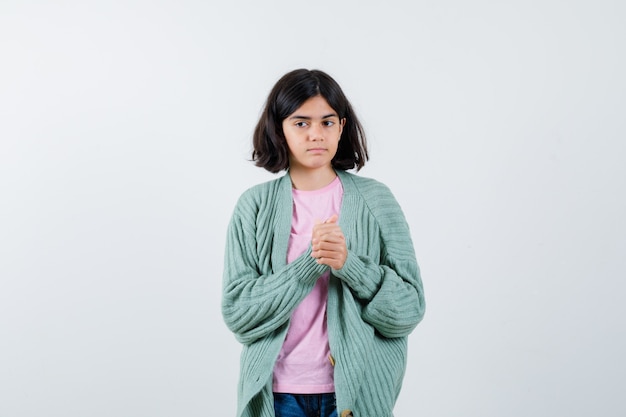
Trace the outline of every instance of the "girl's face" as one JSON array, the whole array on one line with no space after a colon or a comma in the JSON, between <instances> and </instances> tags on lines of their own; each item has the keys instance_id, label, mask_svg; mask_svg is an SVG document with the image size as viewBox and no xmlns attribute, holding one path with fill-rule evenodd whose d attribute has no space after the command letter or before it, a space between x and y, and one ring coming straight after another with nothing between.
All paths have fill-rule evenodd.
<instances>
[{"instance_id":1,"label":"girl's face","mask_svg":"<svg viewBox=\"0 0 626 417\"><path fill-rule=\"evenodd\" d=\"M307 170L332 169L331 162L337 151L339 141L346 119L340 119L336 112L323 97L318 95L307 100L293 113L283 120L282 126L289 150L290 164L290 170Z\"/></svg>"}]
</instances>

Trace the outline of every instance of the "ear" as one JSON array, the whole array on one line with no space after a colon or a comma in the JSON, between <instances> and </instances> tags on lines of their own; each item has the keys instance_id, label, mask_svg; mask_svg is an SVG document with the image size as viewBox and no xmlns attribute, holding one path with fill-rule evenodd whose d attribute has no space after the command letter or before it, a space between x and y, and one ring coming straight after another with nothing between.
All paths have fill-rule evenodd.
<instances>
[{"instance_id":1,"label":"ear","mask_svg":"<svg viewBox=\"0 0 626 417\"><path fill-rule=\"evenodd\" d=\"M344 126L345 128L346 119L347 118L342 118L340 121L340 136L343 131ZM341 140L341 135L340 138Z\"/></svg>"}]
</instances>

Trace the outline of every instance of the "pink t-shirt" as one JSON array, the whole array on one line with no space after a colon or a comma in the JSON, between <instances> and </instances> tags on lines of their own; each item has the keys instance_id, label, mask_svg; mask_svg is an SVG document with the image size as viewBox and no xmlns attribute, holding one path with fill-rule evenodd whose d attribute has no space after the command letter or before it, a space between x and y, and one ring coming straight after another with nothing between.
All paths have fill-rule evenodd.
<instances>
[{"instance_id":1,"label":"pink t-shirt","mask_svg":"<svg viewBox=\"0 0 626 417\"><path fill-rule=\"evenodd\" d=\"M334 393L333 367L329 359L330 351L328 341L326 318L326 310L329 273L327 272L318 279L312 291L298 306L292 314L288 332L274 368L273 381L273 392L299 394ZM343 192L341 183L338 177L328 185L320 189L311 191L293 190L293 219L288 249L287 262L291 262L307 250L311 242L312 229L316 221L323 222L334 214L339 214Z\"/></svg>"}]
</instances>

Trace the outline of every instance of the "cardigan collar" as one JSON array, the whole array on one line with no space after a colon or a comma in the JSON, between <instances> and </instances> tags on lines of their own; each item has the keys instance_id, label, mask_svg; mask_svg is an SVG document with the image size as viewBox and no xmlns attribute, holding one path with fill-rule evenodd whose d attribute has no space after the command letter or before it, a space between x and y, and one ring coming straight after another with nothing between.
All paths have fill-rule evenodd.
<instances>
[{"instance_id":1,"label":"cardigan collar","mask_svg":"<svg viewBox=\"0 0 626 417\"><path fill-rule=\"evenodd\" d=\"M343 170L335 170L335 172L339 178L342 184L344 195L348 194L352 194L355 190L355 185L351 177L355 175ZM281 191L284 193L288 193L291 198L291 193L292 185L288 169L285 174L280 178L281 184L280 182Z\"/></svg>"}]
</instances>

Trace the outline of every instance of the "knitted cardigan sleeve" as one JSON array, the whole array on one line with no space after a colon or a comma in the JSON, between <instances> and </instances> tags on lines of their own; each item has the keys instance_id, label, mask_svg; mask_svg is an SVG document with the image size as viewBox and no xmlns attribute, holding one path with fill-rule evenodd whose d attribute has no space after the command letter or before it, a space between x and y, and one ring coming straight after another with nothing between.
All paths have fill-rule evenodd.
<instances>
[{"instance_id":1,"label":"knitted cardigan sleeve","mask_svg":"<svg viewBox=\"0 0 626 417\"><path fill-rule=\"evenodd\" d=\"M236 206L227 231L223 281L222 312L226 325L234 334L237 340L244 344L249 344L268 335L287 323L293 310L312 289L317 279L327 267L317 264L310 254L310 249L291 263L268 266L274 249L272 230L274 225L271 219L266 217L271 210L258 201L258 195L252 191L243 194ZM291 211L286 211L284 215L289 215L291 219ZM272 212L270 217L278 215ZM272 271L267 274L260 271ZM286 246L284 255L286 259Z\"/></svg>"},{"instance_id":2,"label":"knitted cardigan sleeve","mask_svg":"<svg viewBox=\"0 0 626 417\"><path fill-rule=\"evenodd\" d=\"M382 336L390 338L408 336L423 318L425 307L423 286L408 225L401 209L391 192L384 184L371 180L357 184L365 209L341 214L347 224L356 224L356 241L349 242L348 257L343 267L339 270L332 270L333 274L339 278L350 287L363 306L361 315L363 320L373 326ZM379 240L380 248L376 254L363 248L364 242L371 246L371 240Z\"/></svg>"}]
</instances>

